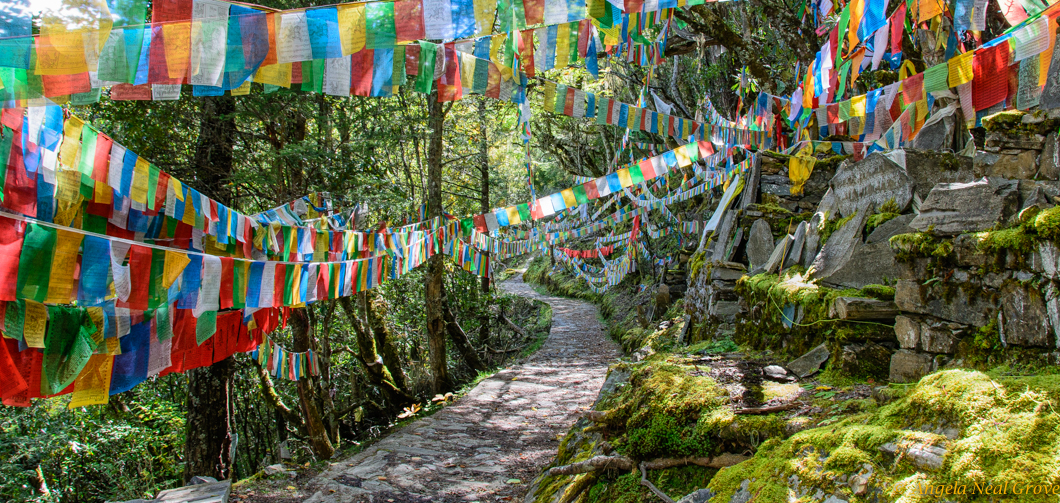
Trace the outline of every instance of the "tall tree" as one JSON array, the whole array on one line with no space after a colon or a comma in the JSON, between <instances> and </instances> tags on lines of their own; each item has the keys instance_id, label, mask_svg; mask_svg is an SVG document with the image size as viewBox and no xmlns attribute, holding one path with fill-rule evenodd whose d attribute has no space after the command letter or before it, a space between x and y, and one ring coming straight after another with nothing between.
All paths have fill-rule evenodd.
<instances>
[{"instance_id":1,"label":"tall tree","mask_svg":"<svg viewBox=\"0 0 1060 503\"><path fill-rule=\"evenodd\" d=\"M184 478L186 482L195 476L210 476L220 480L230 477L232 461L231 436L232 405L231 398L232 381L236 367L234 357L231 356L213 365L192 370L187 373L186 430ZM232 206L232 194L227 188L233 167L232 151L235 134L235 102L232 96L203 98L200 131L192 164L202 183L203 193L224 204Z\"/></svg>"},{"instance_id":2,"label":"tall tree","mask_svg":"<svg viewBox=\"0 0 1060 503\"><path fill-rule=\"evenodd\" d=\"M428 259L427 272L425 280L425 299L429 356L432 379L432 391L436 394L444 393L453 388L447 365L446 346L446 324L443 313L443 301L444 257L440 250L435 250L435 255ZM442 217L442 178L444 121L447 110L439 100L438 91L434 89L427 98L428 116L428 127L430 131L427 160L427 196L428 216L433 222Z\"/></svg>"},{"instance_id":3,"label":"tall tree","mask_svg":"<svg viewBox=\"0 0 1060 503\"><path fill-rule=\"evenodd\" d=\"M478 115L480 132L479 141L479 168L481 176L481 190L480 209L483 214L490 210L489 143L488 139L487 126L486 97L481 97L478 101ZM484 307L479 320L479 343L484 345L489 338L489 312ZM481 292L485 301L489 295L489 276L482 276L481 281Z\"/></svg>"}]
</instances>

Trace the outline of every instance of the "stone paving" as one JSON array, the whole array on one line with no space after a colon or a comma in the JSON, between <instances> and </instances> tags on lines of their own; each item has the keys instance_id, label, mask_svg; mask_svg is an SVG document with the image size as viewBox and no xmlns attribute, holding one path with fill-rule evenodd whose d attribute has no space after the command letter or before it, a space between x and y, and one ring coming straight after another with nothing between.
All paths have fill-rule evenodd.
<instances>
[{"instance_id":1,"label":"stone paving","mask_svg":"<svg viewBox=\"0 0 1060 503\"><path fill-rule=\"evenodd\" d=\"M336 502L348 503L375 502L474 502L517 501L525 494L528 484L554 456L560 439L583 412L591 406L604 380L608 365L621 354L599 323L596 308L587 302L539 294L523 282L520 275L499 285L503 291L549 303L553 309L553 323L549 338L535 354L483 381L462 398L432 416L415 421L354 456L334 464L306 485L307 503Z\"/></svg>"}]
</instances>

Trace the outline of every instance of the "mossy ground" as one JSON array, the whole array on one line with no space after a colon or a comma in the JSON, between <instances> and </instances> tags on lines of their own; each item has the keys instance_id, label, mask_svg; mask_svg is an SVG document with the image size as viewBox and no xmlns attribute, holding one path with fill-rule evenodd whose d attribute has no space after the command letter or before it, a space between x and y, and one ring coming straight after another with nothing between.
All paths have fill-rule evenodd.
<instances>
[{"instance_id":1,"label":"mossy ground","mask_svg":"<svg viewBox=\"0 0 1060 503\"><path fill-rule=\"evenodd\" d=\"M765 442L750 461L720 471L709 485L718 495L716 501L727 501L747 478L755 501L802 501L807 499L789 487L789 477L795 475L811 496L817 488L853 503L878 500L911 502L940 500L936 496L921 493L921 489L951 484L971 492L974 486L1011 486L1060 484L1060 418L1052 408L1060 393L1060 377L993 379L985 373L949 369L926 377L897 401L871 411L855 414L829 425L800 432L787 439L775 439ZM948 449L943 466L936 472L917 470L908 460L894 459L878 448L889 442L934 445ZM864 469L866 465L873 467L868 492L856 494L841 480ZM1025 501L1056 501L1056 495L1009 493L1009 498ZM952 501L986 501L983 495L953 494L946 497ZM958 432L954 440L934 432L946 427Z\"/></svg>"}]
</instances>

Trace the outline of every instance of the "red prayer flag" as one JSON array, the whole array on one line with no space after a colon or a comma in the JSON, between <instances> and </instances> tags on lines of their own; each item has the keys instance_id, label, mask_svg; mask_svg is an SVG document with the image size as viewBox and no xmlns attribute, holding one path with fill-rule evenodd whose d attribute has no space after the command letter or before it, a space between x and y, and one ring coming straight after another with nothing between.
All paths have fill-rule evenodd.
<instances>
[{"instance_id":1,"label":"red prayer flag","mask_svg":"<svg viewBox=\"0 0 1060 503\"><path fill-rule=\"evenodd\" d=\"M219 308L224 309L233 308L233 302L234 264L234 259L230 257L221 257L221 281L219 295Z\"/></svg>"},{"instance_id":2,"label":"red prayer flag","mask_svg":"<svg viewBox=\"0 0 1060 503\"><path fill-rule=\"evenodd\" d=\"M591 180L582 185L585 191L587 199L596 199L600 197L597 186L595 180Z\"/></svg>"},{"instance_id":3,"label":"red prayer flag","mask_svg":"<svg viewBox=\"0 0 1060 503\"><path fill-rule=\"evenodd\" d=\"M640 160L639 164L643 178L644 180L648 180L656 177L656 174L654 170L653 165L650 159Z\"/></svg>"},{"instance_id":4,"label":"red prayer flag","mask_svg":"<svg viewBox=\"0 0 1060 503\"><path fill-rule=\"evenodd\" d=\"M564 115L569 116L573 116L573 111L575 95L575 87L567 87L566 91L566 95L564 105Z\"/></svg>"},{"instance_id":5,"label":"red prayer flag","mask_svg":"<svg viewBox=\"0 0 1060 503\"><path fill-rule=\"evenodd\" d=\"M351 94L359 96L370 96L371 92L374 63L374 49L364 49L351 55Z\"/></svg>"},{"instance_id":6,"label":"red prayer flag","mask_svg":"<svg viewBox=\"0 0 1060 503\"><path fill-rule=\"evenodd\" d=\"M0 301L11 301L16 300L16 290L17 276L25 226L24 222L10 218L0 217Z\"/></svg>"},{"instance_id":7,"label":"red prayer flag","mask_svg":"<svg viewBox=\"0 0 1060 503\"><path fill-rule=\"evenodd\" d=\"M890 48L892 55L902 52L902 39L904 31L904 23L906 16L906 3L900 2L898 7L892 15L890 19Z\"/></svg>"},{"instance_id":8,"label":"red prayer flag","mask_svg":"<svg viewBox=\"0 0 1060 503\"><path fill-rule=\"evenodd\" d=\"M523 4L526 21L526 25L530 26L543 23L544 4L544 0L523 0Z\"/></svg>"},{"instance_id":9,"label":"red prayer flag","mask_svg":"<svg viewBox=\"0 0 1060 503\"><path fill-rule=\"evenodd\" d=\"M0 124L8 127L14 130L21 130L23 125L23 116L24 108L8 108L3 109L2 116L0 116Z\"/></svg>"},{"instance_id":10,"label":"red prayer flag","mask_svg":"<svg viewBox=\"0 0 1060 503\"><path fill-rule=\"evenodd\" d=\"M424 38L425 32L423 18L423 9L421 0L396 0L394 4L395 32L397 42L405 42L418 40Z\"/></svg>"},{"instance_id":11,"label":"red prayer flag","mask_svg":"<svg viewBox=\"0 0 1060 503\"><path fill-rule=\"evenodd\" d=\"M1009 61L1009 43L1002 43L989 48L977 50L973 58L973 81L972 85L973 105L976 111L987 109L1003 101L1006 97L1008 90L1008 74L1007 69Z\"/></svg>"},{"instance_id":12,"label":"red prayer flag","mask_svg":"<svg viewBox=\"0 0 1060 503\"><path fill-rule=\"evenodd\" d=\"M94 153L94 168L91 176L92 180L102 183L107 183L110 153L113 141L106 134L99 133L96 140L96 149Z\"/></svg>"}]
</instances>

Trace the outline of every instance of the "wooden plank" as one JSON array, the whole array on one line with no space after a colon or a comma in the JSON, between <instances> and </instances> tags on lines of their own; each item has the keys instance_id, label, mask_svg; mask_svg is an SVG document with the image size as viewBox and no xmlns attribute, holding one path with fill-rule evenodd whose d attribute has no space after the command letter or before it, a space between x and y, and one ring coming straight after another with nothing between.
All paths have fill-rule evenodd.
<instances>
[{"instance_id":1,"label":"wooden plank","mask_svg":"<svg viewBox=\"0 0 1060 503\"><path fill-rule=\"evenodd\" d=\"M833 306L837 318L845 320L894 320L899 313L897 306L893 301L883 301L869 298L849 297L839 297L835 299Z\"/></svg>"}]
</instances>

